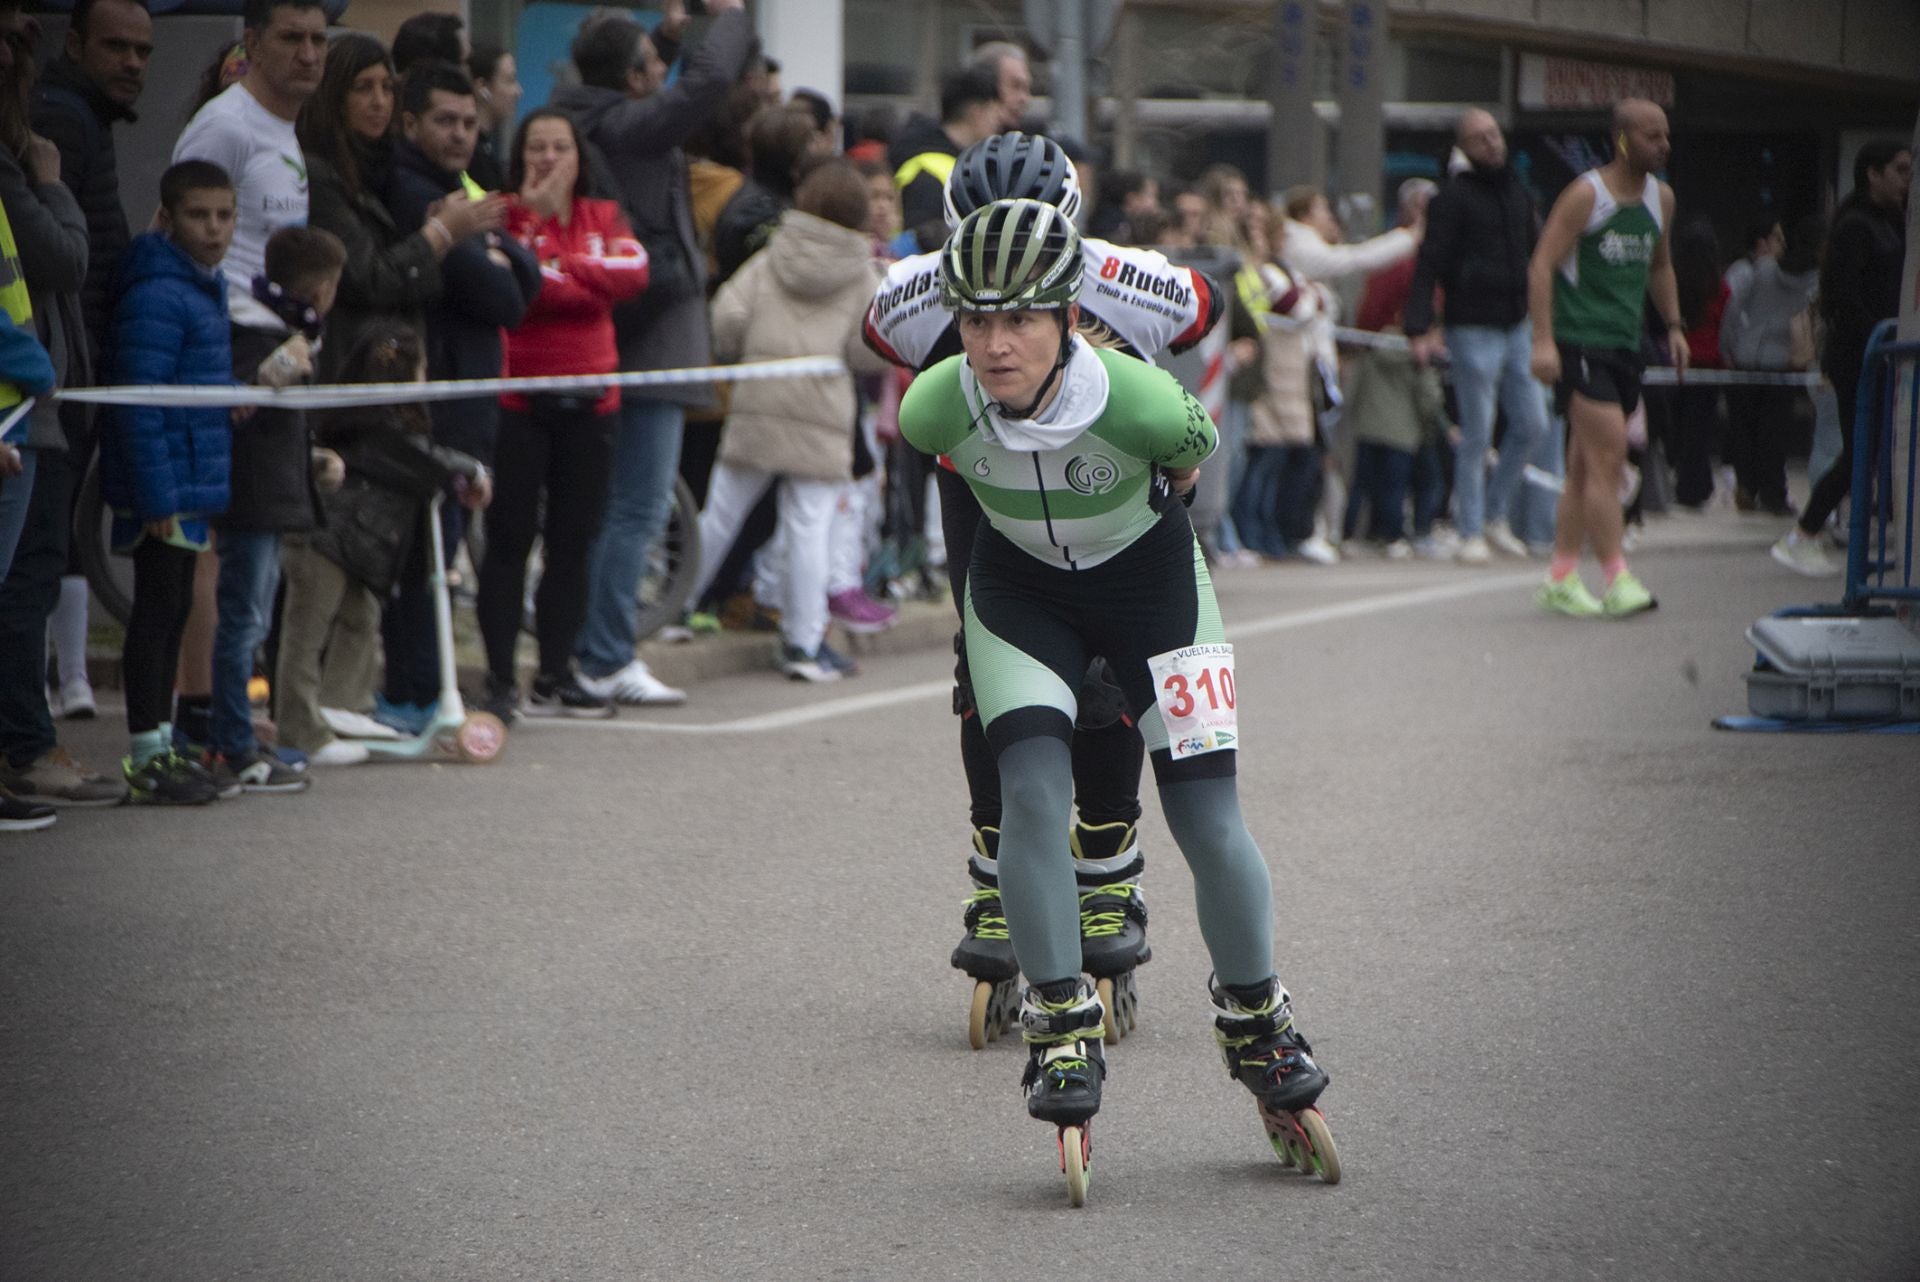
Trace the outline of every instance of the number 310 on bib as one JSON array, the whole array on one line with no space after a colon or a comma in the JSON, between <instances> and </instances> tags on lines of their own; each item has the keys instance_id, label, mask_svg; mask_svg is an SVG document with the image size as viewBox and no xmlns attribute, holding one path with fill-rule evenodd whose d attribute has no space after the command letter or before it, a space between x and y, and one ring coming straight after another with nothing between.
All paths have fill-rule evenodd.
<instances>
[{"instance_id":1,"label":"number 310 on bib","mask_svg":"<svg viewBox=\"0 0 1920 1282\"><path fill-rule=\"evenodd\" d=\"M1148 663L1155 683L1157 703L1168 732L1171 755L1177 760L1238 746L1233 647L1229 643L1190 646L1152 657Z\"/></svg>"}]
</instances>

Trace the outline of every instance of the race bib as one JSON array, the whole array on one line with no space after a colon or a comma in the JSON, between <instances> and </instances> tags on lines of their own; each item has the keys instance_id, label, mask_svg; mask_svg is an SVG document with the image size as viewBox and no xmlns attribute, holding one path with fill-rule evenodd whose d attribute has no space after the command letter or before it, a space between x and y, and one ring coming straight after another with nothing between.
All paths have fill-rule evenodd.
<instances>
[{"instance_id":1,"label":"race bib","mask_svg":"<svg viewBox=\"0 0 1920 1282\"><path fill-rule=\"evenodd\" d=\"M1152 657L1148 662L1155 683L1157 703L1168 731L1170 751L1175 760L1237 747L1233 648L1230 643L1194 645Z\"/></svg>"}]
</instances>

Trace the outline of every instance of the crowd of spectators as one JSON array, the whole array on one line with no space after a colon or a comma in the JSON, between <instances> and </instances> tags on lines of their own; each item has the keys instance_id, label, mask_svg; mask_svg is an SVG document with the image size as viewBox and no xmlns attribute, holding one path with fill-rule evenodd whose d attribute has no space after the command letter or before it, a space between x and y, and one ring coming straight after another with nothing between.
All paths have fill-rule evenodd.
<instances>
[{"instance_id":1,"label":"crowd of spectators","mask_svg":"<svg viewBox=\"0 0 1920 1282\"><path fill-rule=\"evenodd\" d=\"M823 94L783 90L739 0L710 0L697 44L679 0L651 30L619 10L590 15L573 41L573 76L536 110L524 111L513 51L469 42L457 16L411 17L391 42L330 30L320 0L246 0L243 41L217 52L140 235L127 221L114 138L142 95L157 24L142 0L79 0L57 50L18 0L0 0L0 418L0 827L42 827L57 806L189 801L309 788L315 768L366 760L365 736L423 734L441 687L425 518L437 493L451 576L474 606L488 662L474 703L499 716L613 716L616 706L683 702L637 658L636 591L667 525L679 479L704 503L697 598L679 636L722 625L778 629L785 673L824 682L856 671L827 629L884 630L908 586L932 585L943 556L927 461L899 442L892 417L905 379L863 350L860 318L887 261L938 248L947 235L946 178L963 150L1004 131L1031 128L1031 68L1018 45L990 44L943 79L936 117L878 111L844 122ZM1324 191L1298 186L1266 201L1223 164L1178 187L1163 176L1102 167L1074 143L1090 236L1160 250L1207 273L1232 306L1216 342L1225 501L1195 524L1217 567L1374 555L1481 563L1538 554L1550 538L1561 435L1525 365L1526 269L1540 218L1491 115L1466 113L1442 183L1410 181L1384 234L1351 238ZM1762 219L1725 277L1710 231L1687 222L1673 244L1694 365L1806 370L1818 360L1821 316L1838 420L1852 404L1844 374L1882 300L1860 297L1883 262L1897 262L1907 151L1872 144L1825 256L1821 225ZM804 354L844 357L855 377L494 397L329 411L133 406L95 410L45 394L98 383L388 382L656 370ZM1785 458L1795 393L1759 388L1650 397L1648 420L1678 506L1707 504L1728 464L1738 506L1787 516ZM119 768L93 769L60 746L56 722L96 711L85 661L89 594L69 542L78 482L95 457L136 588L123 651L130 752ZM1820 529L1844 494L1845 442L1778 558L1815 573ZM530 606L538 658L523 690L517 641ZM1410 339L1375 347L1338 343L1341 325Z\"/></svg>"}]
</instances>

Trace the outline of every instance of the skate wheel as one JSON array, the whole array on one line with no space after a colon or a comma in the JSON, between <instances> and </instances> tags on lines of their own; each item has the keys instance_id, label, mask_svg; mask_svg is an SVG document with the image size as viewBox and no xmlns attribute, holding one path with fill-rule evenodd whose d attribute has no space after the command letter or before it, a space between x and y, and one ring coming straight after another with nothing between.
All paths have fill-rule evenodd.
<instances>
[{"instance_id":1,"label":"skate wheel","mask_svg":"<svg viewBox=\"0 0 1920 1282\"><path fill-rule=\"evenodd\" d=\"M497 760L504 751L507 733L504 723L495 715L487 712L474 712L469 714L454 733L454 749L462 760L477 764L485 764Z\"/></svg>"},{"instance_id":2,"label":"skate wheel","mask_svg":"<svg viewBox=\"0 0 1920 1282\"><path fill-rule=\"evenodd\" d=\"M983 1050L999 1031L995 1026L994 993L995 985L985 980L976 981L969 1014L968 1037L970 1047L974 1050Z\"/></svg>"},{"instance_id":3,"label":"skate wheel","mask_svg":"<svg viewBox=\"0 0 1920 1282\"><path fill-rule=\"evenodd\" d=\"M1060 1149L1062 1170L1065 1174L1070 1205L1076 1207L1084 1207L1090 1176L1090 1123L1077 1126L1061 1126L1057 1138Z\"/></svg>"},{"instance_id":4,"label":"skate wheel","mask_svg":"<svg viewBox=\"0 0 1920 1282\"><path fill-rule=\"evenodd\" d=\"M1108 1045L1113 1045L1123 1039L1126 1031L1120 1009L1115 994L1115 982L1110 978L1100 978L1095 983L1096 994L1105 1011L1103 1040Z\"/></svg>"},{"instance_id":5,"label":"skate wheel","mask_svg":"<svg viewBox=\"0 0 1920 1282\"><path fill-rule=\"evenodd\" d=\"M1309 1165L1303 1163L1303 1169L1309 1169L1329 1185L1337 1184L1341 1177L1340 1161L1329 1129L1318 1109L1307 1108L1294 1115L1297 1123L1303 1132L1309 1146Z\"/></svg>"},{"instance_id":6,"label":"skate wheel","mask_svg":"<svg viewBox=\"0 0 1920 1282\"><path fill-rule=\"evenodd\" d=\"M1286 1120L1269 1113L1264 1107L1257 1105L1270 1146L1283 1167L1292 1169L1296 1164L1294 1149L1294 1127Z\"/></svg>"}]
</instances>

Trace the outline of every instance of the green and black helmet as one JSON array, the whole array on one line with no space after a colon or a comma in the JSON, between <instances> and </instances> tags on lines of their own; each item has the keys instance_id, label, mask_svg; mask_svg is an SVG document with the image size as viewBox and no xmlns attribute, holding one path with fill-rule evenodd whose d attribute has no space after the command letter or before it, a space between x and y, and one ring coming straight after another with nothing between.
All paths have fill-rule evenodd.
<instances>
[{"instance_id":1,"label":"green and black helmet","mask_svg":"<svg viewBox=\"0 0 1920 1282\"><path fill-rule=\"evenodd\" d=\"M1081 239L1067 216L1056 206L1032 198L996 201L965 216L940 253L939 288L943 305L953 312L1002 312L1041 309L1065 309L1078 300L1082 271Z\"/></svg>"}]
</instances>

